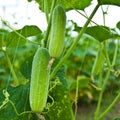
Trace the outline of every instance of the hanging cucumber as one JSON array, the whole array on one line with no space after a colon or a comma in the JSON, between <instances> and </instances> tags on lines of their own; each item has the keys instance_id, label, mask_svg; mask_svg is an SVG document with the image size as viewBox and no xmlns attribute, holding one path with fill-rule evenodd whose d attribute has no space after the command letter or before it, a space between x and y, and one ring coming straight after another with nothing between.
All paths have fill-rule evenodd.
<instances>
[{"instance_id":1,"label":"hanging cucumber","mask_svg":"<svg viewBox=\"0 0 120 120\"><path fill-rule=\"evenodd\" d=\"M66 23L66 16L64 8L60 5L58 5L54 8L52 16L51 28L51 32L50 39L49 48L50 56L54 58L56 58L60 57L61 54L63 50L64 44L65 29Z\"/></svg>"},{"instance_id":2,"label":"hanging cucumber","mask_svg":"<svg viewBox=\"0 0 120 120\"><path fill-rule=\"evenodd\" d=\"M46 105L48 93L49 82L50 76L50 67L48 67L49 62L50 58L50 56L48 50L45 48L38 48L38 50L37 50L33 59L32 68L31 76L30 89L30 97L29 95L30 102L30 106L33 112L42 112Z\"/></svg>"},{"instance_id":3,"label":"hanging cucumber","mask_svg":"<svg viewBox=\"0 0 120 120\"><path fill-rule=\"evenodd\" d=\"M103 53L103 48L99 48L101 49L99 50L94 63L92 70L92 75L96 75L100 73L101 69L102 69L105 58L104 54Z\"/></svg>"}]
</instances>

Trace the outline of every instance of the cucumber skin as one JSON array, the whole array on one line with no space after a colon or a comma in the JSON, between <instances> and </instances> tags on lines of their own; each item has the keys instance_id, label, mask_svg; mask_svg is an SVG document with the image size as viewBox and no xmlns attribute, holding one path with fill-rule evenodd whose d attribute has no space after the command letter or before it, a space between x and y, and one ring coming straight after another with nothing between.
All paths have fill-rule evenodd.
<instances>
[{"instance_id":1,"label":"cucumber skin","mask_svg":"<svg viewBox=\"0 0 120 120\"><path fill-rule=\"evenodd\" d=\"M60 56L62 53L64 45L65 30L66 22L66 15L64 9L61 5L58 5L54 8L52 17L51 30L50 41L49 46L49 50L51 57L57 58L60 57Z\"/></svg>"},{"instance_id":2,"label":"cucumber skin","mask_svg":"<svg viewBox=\"0 0 120 120\"><path fill-rule=\"evenodd\" d=\"M29 98L30 100L30 106L33 112L42 112L44 108L46 105L48 93L49 84L50 74L50 68L48 66L50 58L50 56L48 50L44 48L38 48L38 50L37 50L33 59L32 68L31 75L30 90L30 94Z\"/></svg>"}]
</instances>

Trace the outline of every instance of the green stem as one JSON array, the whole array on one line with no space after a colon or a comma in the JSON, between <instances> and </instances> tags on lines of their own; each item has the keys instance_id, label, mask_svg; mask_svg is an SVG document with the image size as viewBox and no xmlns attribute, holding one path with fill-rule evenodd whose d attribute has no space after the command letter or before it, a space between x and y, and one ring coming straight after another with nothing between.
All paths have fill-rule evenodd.
<instances>
[{"instance_id":1,"label":"green stem","mask_svg":"<svg viewBox=\"0 0 120 120\"><path fill-rule=\"evenodd\" d=\"M120 91L113 101L108 107L100 116L97 120L100 120L109 112L119 99L120 97Z\"/></svg>"},{"instance_id":2,"label":"green stem","mask_svg":"<svg viewBox=\"0 0 120 120\"><path fill-rule=\"evenodd\" d=\"M46 16L47 24L49 20L49 12L48 7L49 9L49 4L48 0L44 0L44 11Z\"/></svg>"},{"instance_id":3,"label":"green stem","mask_svg":"<svg viewBox=\"0 0 120 120\"><path fill-rule=\"evenodd\" d=\"M50 77L53 78L56 73L61 66L70 55L75 47L76 47L77 44L80 39L85 31L86 31L88 25L95 14L99 7L99 5L96 5L96 6L88 19L80 32L77 38L76 38L71 46L63 57L60 61L56 66L52 72Z\"/></svg>"},{"instance_id":4,"label":"green stem","mask_svg":"<svg viewBox=\"0 0 120 120\"><path fill-rule=\"evenodd\" d=\"M18 112L14 104L10 99L9 101L13 108L17 116L20 116L26 114L35 113L32 111L25 111L21 113L18 113Z\"/></svg>"},{"instance_id":5,"label":"green stem","mask_svg":"<svg viewBox=\"0 0 120 120\"><path fill-rule=\"evenodd\" d=\"M16 75L12 65L9 57L6 51L4 51L5 56L9 67L11 73L16 84L17 86L19 83L19 81Z\"/></svg>"},{"instance_id":6,"label":"green stem","mask_svg":"<svg viewBox=\"0 0 120 120\"><path fill-rule=\"evenodd\" d=\"M77 79L76 84L76 88L75 101L75 119L77 117L77 113L78 105L77 107L78 95L78 91L79 87L78 89L79 85L78 87L79 82L78 84L79 80L80 79Z\"/></svg>"},{"instance_id":7,"label":"green stem","mask_svg":"<svg viewBox=\"0 0 120 120\"><path fill-rule=\"evenodd\" d=\"M102 6L101 6L103 17L103 23L105 27L105 13Z\"/></svg>"},{"instance_id":8,"label":"green stem","mask_svg":"<svg viewBox=\"0 0 120 120\"><path fill-rule=\"evenodd\" d=\"M48 26L46 32L44 40L44 47L48 46L47 45L49 35L51 26L52 15L53 11L56 1L57 0L53 0L50 12L50 17L48 22Z\"/></svg>"},{"instance_id":9,"label":"green stem","mask_svg":"<svg viewBox=\"0 0 120 120\"><path fill-rule=\"evenodd\" d=\"M99 79L98 86L100 89L102 85L102 67L99 75Z\"/></svg>"},{"instance_id":10,"label":"green stem","mask_svg":"<svg viewBox=\"0 0 120 120\"><path fill-rule=\"evenodd\" d=\"M115 43L116 45L114 55L112 63L112 68L115 64L115 63L117 56L117 52L119 47L119 43L117 39L117 43Z\"/></svg>"},{"instance_id":11,"label":"green stem","mask_svg":"<svg viewBox=\"0 0 120 120\"><path fill-rule=\"evenodd\" d=\"M108 69L105 79L103 85L101 92L100 92L97 106L95 113L94 120L99 120L97 118L100 110L102 99L102 98L106 85L107 84L110 73L110 69Z\"/></svg>"}]
</instances>

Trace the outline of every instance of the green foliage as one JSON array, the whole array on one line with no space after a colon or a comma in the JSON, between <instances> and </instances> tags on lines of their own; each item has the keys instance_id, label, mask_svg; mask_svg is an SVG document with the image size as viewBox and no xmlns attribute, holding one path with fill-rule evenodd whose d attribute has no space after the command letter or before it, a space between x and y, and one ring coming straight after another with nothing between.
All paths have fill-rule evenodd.
<instances>
[{"instance_id":1,"label":"green foliage","mask_svg":"<svg viewBox=\"0 0 120 120\"><path fill-rule=\"evenodd\" d=\"M103 42L103 41L111 38L115 38L120 37L120 35L113 29L108 28L110 27L102 26L91 26L93 27L88 27L85 32L87 34L93 37L97 40L101 42ZM81 27L77 27L77 25L74 30L76 31L80 31L81 29Z\"/></svg>"},{"instance_id":2,"label":"green foliage","mask_svg":"<svg viewBox=\"0 0 120 120\"><path fill-rule=\"evenodd\" d=\"M27 85L22 85L15 88L16 87L8 87L7 90L10 96L9 98L14 104L19 114L20 113L21 113L25 111L30 111L29 101L28 97L29 91L29 84L25 84ZM18 116L15 112L14 108L13 108L12 104L10 104L9 100L8 102L0 111L0 118L3 120L22 120L20 119L25 120L35 120L37 119L36 115L30 114L32 113L28 114L24 114L20 116ZM5 100L5 96L3 96L3 93L1 89L0 94L0 105L2 105L2 102Z\"/></svg>"},{"instance_id":3,"label":"green foliage","mask_svg":"<svg viewBox=\"0 0 120 120\"><path fill-rule=\"evenodd\" d=\"M52 93L51 91L50 94L53 98L54 99L54 103L52 107L51 106L48 112L45 116L46 116L46 120L57 120L55 119L60 120L64 120L62 119L67 120L74 120L74 117L72 111L71 107L72 109L72 104L70 103L69 96L69 90L64 87L61 83L59 83L52 89Z\"/></svg>"},{"instance_id":4,"label":"green foliage","mask_svg":"<svg viewBox=\"0 0 120 120\"><path fill-rule=\"evenodd\" d=\"M21 67L20 70L22 74L23 74L26 79L31 79L31 72L32 66L33 56L29 56L31 57L26 58L22 64L21 63Z\"/></svg>"},{"instance_id":5,"label":"green foliage","mask_svg":"<svg viewBox=\"0 0 120 120\"><path fill-rule=\"evenodd\" d=\"M119 30L120 28L120 21L119 21L116 26Z\"/></svg>"},{"instance_id":6,"label":"green foliage","mask_svg":"<svg viewBox=\"0 0 120 120\"><path fill-rule=\"evenodd\" d=\"M57 3L55 4L61 4L66 10L66 11L70 10L75 9L83 10L90 5L92 0L80 0L82 1L76 0L57 0ZM36 1L39 5L41 10L44 11L44 0L36 0ZM50 11L51 5L53 0L48 0L49 4L48 9L49 7L49 11Z\"/></svg>"},{"instance_id":7,"label":"green foliage","mask_svg":"<svg viewBox=\"0 0 120 120\"><path fill-rule=\"evenodd\" d=\"M91 80L89 77L83 76L78 76L77 80L75 81L74 79L71 84L70 82L70 90L75 90L76 88L76 83L78 80L78 89L80 90L88 87L89 83Z\"/></svg>"},{"instance_id":8,"label":"green foliage","mask_svg":"<svg viewBox=\"0 0 120 120\"><path fill-rule=\"evenodd\" d=\"M5 42L7 38L6 39L8 32L9 34L9 31L5 29L0 29L0 49L5 43L3 42Z\"/></svg>"},{"instance_id":9,"label":"green foliage","mask_svg":"<svg viewBox=\"0 0 120 120\"><path fill-rule=\"evenodd\" d=\"M120 34L119 36L120 25L119 21L116 25L117 29L99 25L92 26L88 26L94 14L100 5L104 5L106 4L111 5L115 5L120 6L119 0L98 0L99 5L97 5L92 13L91 17L87 21L83 28L79 26L71 20L71 26L67 26L65 37L65 45L63 55L59 59L55 59L50 65L52 65L51 74L54 73L50 80L49 89L49 93L46 106L42 113L46 120L74 120L73 109L73 102L76 104L75 109L77 109L77 101L79 104L79 97L84 101L98 101L98 103L95 114L95 120L99 120L99 116L103 118L110 110L114 106L116 102L119 98L120 94L117 95L110 106L101 114L100 113L101 102L104 102L104 99L106 99L106 92L112 90L114 94L120 87L120 80L119 82L120 74L120 53L119 55L120 47L120 41L119 43ZM48 44L42 43L43 42L49 43L49 36L51 24L50 21L49 12L51 9L51 5L53 0L35 0L39 5L41 10L45 11L48 22L48 28L46 32L47 34L44 39L42 35L43 33L37 26L31 25L29 26L27 25L20 29L16 30L12 29L9 25L4 24L12 30L11 32L5 29L0 29L0 88L1 86L0 95L0 119L5 120L37 120L39 119L37 115L31 111L29 103L29 84L31 77L31 72L33 57L34 54L39 45L45 45L46 49L48 49ZM67 11L75 9L83 10L91 4L92 0L57 0L56 5L58 4L62 5L65 9ZM102 70L95 75L91 74L91 73L95 59L100 47L100 44L104 44L104 64L98 64L103 66ZM15 87L10 86L15 86L14 77L10 75L13 72L19 80L19 86ZM7 97L3 95L3 88L7 88L7 91L10 96ZM11 73L11 68L7 65L8 61L6 58L6 54L10 61L11 66L13 67L13 71ZM48 4L45 7L45 2ZM83 98L85 94L87 97ZM33 0L27 0L30 2ZM104 92L104 97L102 96ZM115 118L116 120L120 118ZM96 71L98 70L96 67Z\"/></svg>"},{"instance_id":10,"label":"green foliage","mask_svg":"<svg viewBox=\"0 0 120 120\"><path fill-rule=\"evenodd\" d=\"M40 29L36 26L31 25L31 26L26 25L26 27L25 25L22 29L16 30L14 30L7 35L7 40L4 42L6 42L6 46L9 47L11 47L22 46L26 44L27 38L28 37L36 36L37 38L38 35L42 35L40 34L42 33Z\"/></svg>"},{"instance_id":11,"label":"green foliage","mask_svg":"<svg viewBox=\"0 0 120 120\"><path fill-rule=\"evenodd\" d=\"M101 5L107 5L105 4L110 5L115 5L120 6L120 1L118 0L98 0L98 3Z\"/></svg>"}]
</instances>

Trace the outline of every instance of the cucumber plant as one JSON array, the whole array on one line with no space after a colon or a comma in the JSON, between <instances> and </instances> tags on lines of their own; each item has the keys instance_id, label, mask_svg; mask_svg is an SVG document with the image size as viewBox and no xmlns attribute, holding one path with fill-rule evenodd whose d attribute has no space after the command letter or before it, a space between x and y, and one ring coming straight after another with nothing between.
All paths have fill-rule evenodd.
<instances>
[{"instance_id":1,"label":"cucumber plant","mask_svg":"<svg viewBox=\"0 0 120 120\"><path fill-rule=\"evenodd\" d=\"M40 5L40 9L46 13L46 17L48 25L45 36L44 37L42 46L41 41L37 42L32 41L26 38L33 36L33 35L37 36L40 31L34 27L30 28L26 27L20 30L21 31L12 29L12 34L8 33L8 35L5 40L5 34L1 35L2 31L0 31L0 49L6 57L6 61L7 61L15 83L20 84L19 80L17 76L16 72L21 73L16 70L14 71L14 67L11 65L14 63L14 59L11 63L10 57L7 52L12 49L10 47L17 49L22 46L26 45L27 42L34 44L41 45L40 48L38 48L33 58L32 64L32 68L31 76L29 96L29 100L25 102L30 104L27 109L24 109L22 114L18 114L17 109L17 103L15 99L15 104L10 100L15 98L13 97L8 97L12 95L7 93L10 91L4 92L5 99L0 107L3 111L3 114L0 114L1 119L6 115L4 109L8 110L6 103L10 102L16 112L17 116L24 115L23 114L28 112L27 119L31 119L32 113L36 113L40 118L40 114L44 116L46 120L53 119L62 120L60 119L69 120L75 120L77 114L75 113L75 117L72 113L72 104L69 98L69 91L65 85L62 84L67 83L62 81L65 76L64 74L60 74L65 70L60 71L61 67L71 54L76 47L85 32L90 35L104 44L106 48L103 55L103 51L101 48L96 57L95 63L92 68L91 75L97 75L94 77L99 77L98 84L101 89L98 100L98 104L95 113L94 120L99 120L103 118L110 110L119 98L120 94L117 95L110 106L99 116L102 97L104 92L110 75L111 70L114 66L116 61L117 55L118 46L116 47L115 54L113 59L112 66L107 49L107 44L110 42L103 42L103 36L107 35L107 33L111 33L104 39L107 41L114 33L104 27L97 25L92 19L95 14L100 6L105 4L116 5L120 6L120 3L115 1L98 0L98 2L93 11L89 17L83 15L87 20L83 27L79 29L78 35L73 42L68 48L63 56L62 56L64 45L66 25L66 12L73 9L80 13L77 9L83 10L91 4L91 0L87 0L83 3L82 1L76 0L77 1L72 0L68 2L59 0L34 0ZM77 104L79 87L77 82L76 93L75 105L76 107L75 112L77 111ZM105 72L104 77L102 75L102 67L104 62L106 62L108 67ZM56 84L51 87L49 84L53 82L54 83L56 78L59 78L59 84ZM54 101L53 105L46 113L46 108L52 100ZM97 27L89 28L88 30L88 26L90 22L94 22ZM50 58L60 58L58 60L54 59L56 64L51 67L53 63L53 59ZM99 33L98 26L102 32L96 38L96 33ZM11 27L3 21L5 25L11 29ZM21 119L15 116L13 119ZM27 54L31 53L30 49ZM4 52L3 48L7 48ZM50 93L52 97L48 97ZM9 81L6 86L8 87ZM28 89L28 86L24 87ZM15 92L9 92L14 94ZM24 119L24 116L20 117ZM15 55L17 53L15 50ZM16 56L14 55L13 59ZM18 103L20 104L21 100ZM14 91L14 87L12 90ZM70 115L69 117L68 119L68 115ZM51 100L48 99L51 98ZM31 1L33 0L28 0ZM50 92L49 90L50 87ZM33 33L34 30L34 34Z\"/></svg>"}]
</instances>

